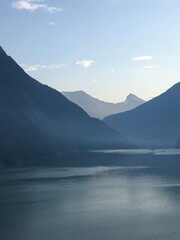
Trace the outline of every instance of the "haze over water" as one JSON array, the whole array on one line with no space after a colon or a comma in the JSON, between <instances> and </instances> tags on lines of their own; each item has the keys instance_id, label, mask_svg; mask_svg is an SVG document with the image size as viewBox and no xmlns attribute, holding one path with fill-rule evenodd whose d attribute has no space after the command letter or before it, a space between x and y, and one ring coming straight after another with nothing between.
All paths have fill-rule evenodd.
<instances>
[{"instance_id":1,"label":"haze over water","mask_svg":"<svg viewBox=\"0 0 180 240\"><path fill-rule=\"evenodd\" d=\"M75 239L82 240L98 239L149 240L157 239L160 240L180 240L179 224L180 220L180 176L179 171L180 159L179 155L128 154L106 153L89 153L80 155L78 161L79 167L68 167L64 168L56 167L43 167L17 169L1 170L0 187L0 232L1 240L25 240L56 240L60 239L67 240ZM89 156L98 166L85 167L86 160ZM99 166L103 158L107 164L103 167Z\"/></svg>"}]
</instances>

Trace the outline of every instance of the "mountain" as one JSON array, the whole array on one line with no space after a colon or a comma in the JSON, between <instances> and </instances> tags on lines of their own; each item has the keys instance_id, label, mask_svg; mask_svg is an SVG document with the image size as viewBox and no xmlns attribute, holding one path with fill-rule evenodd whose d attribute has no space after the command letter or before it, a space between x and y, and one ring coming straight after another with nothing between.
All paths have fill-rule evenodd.
<instances>
[{"instance_id":1,"label":"mountain","mask_svg":"<svg viewBox=\"0 0 180 240\"><path fill-rule=\"evenodd\" d=\"M94 118L102 119L107 116L113 114L130 110L144 103L145 101L132 94L129 94L124 102L120 103L115 103L117 104L102 101L93 97L89 95L83 91L77 91L73 92L62 92L63 95L71 101L83 108L91 117L96 117Z\"/></svg>"},{"instance_id":2,"label":"mountain","mask_svg":"<svg viewBox=\"0 0 180 240\"><path fill-rule=\"evenodd\" d=\"M9 164L27 161L31 161L31 159L63 151L71 151L83 149L88 149L124 147L130 146L128 140L113 130L100 120L94 119L88 116L88 114L75 104L66 99L61 93L49 87L38 82L25 73L23 69L9 56L0 47L0 158L4 163Z\"/></svg>"},{"instance_id":3,"label":"mountain","mask_svg":"<svg viewBox=\"0 0 180 240\"><path fill-rule=\"evenodd\" d=\"M180 83L178 83L172 87L164 93L157 97L130 111L123 113L112 115L105 118L104 121L110 126L116 130L127 136L129 139L142 146L151 147L174 147L176 142L180 135Z\"/></svg>"}]
</instances>

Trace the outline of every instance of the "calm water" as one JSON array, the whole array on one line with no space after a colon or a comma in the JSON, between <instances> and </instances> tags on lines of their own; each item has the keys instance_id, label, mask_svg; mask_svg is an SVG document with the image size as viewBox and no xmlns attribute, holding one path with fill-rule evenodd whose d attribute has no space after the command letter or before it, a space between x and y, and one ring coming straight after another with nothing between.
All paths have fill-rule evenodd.
<instances>
[{"instance_id":1,"label":"calm water","mask_svg":"<svg viewBox=\"0 0 180 240\"><path fill-rule=\"evenodd\" d=\"M40 167L17 169L0 170L0 240L7 240L105 240L180 240L180 155L176 151L166 152L161 150L157 153L148 152L139 154L140 152L131 153L123 152L105 152L84 154L75 156L67 157L67 167ZM74 160L78 167L71 167L70 164ZM89 161L94 164L89 164Z\"/></svg>"}]
</instances>

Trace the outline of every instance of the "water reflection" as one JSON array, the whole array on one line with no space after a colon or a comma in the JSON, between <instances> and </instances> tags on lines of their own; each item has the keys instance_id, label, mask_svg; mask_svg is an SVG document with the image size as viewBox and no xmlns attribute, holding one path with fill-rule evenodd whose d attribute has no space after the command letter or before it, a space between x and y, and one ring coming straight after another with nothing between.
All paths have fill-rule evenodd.
<instances>
[{"instance_id":1,"label":"water reflection","mask_svg":"<svg viewBox=\"0 0 180 240\"><path fill-rule=\"evenodd\" d=\"M86 156L97 163L101 163L106 160L110 161L105 167L97 166L92 167L60 168L40 168L5 170L1 170L0 189L0 235L2 240L16 239L19 240L50 240L68 240L75 239L100 240L98 239L108 240L110 239L117 240L121 239L126 240L180 240L180 234L179 226L180 216L180 191L179 156L174 155L170 156L128 155L122 157L119 155L107 154L99 153L92 156ZM82 160L84 162L84 153Z\"/></svg>"}]
</instances>

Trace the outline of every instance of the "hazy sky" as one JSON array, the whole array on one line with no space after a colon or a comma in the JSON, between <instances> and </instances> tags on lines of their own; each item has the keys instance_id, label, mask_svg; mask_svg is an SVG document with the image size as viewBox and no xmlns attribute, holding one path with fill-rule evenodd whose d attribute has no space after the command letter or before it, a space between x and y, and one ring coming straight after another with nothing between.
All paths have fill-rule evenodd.
<instances>
[{"instance_id":1,"label":"hazy sky","mask_svg":"<svg viewBox=\"0 0 180 240\"><path fill-rule=\"evenodd\" d=\"M158 95L180 80L180 0L26 0L22 1L14 0L2 0L0 3L0 43L6 52L10 55L33 77L41 82L53 87L60 91L72 91L81 89L94 96L103 100L117 102L123 100L129 93L133 93L147 100Z\"/></svg>"}]
</instances>

